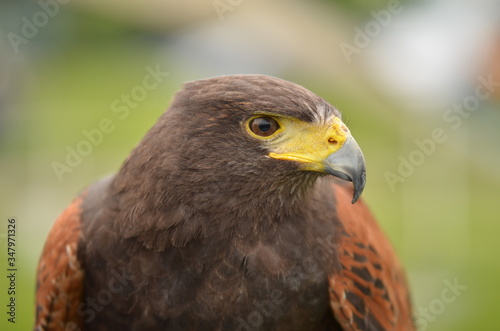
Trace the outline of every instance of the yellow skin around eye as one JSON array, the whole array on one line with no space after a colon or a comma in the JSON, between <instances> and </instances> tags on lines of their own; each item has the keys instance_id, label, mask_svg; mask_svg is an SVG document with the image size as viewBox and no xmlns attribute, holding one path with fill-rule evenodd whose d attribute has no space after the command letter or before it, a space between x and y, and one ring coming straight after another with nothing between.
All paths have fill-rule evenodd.
<instances>
[{"instance_id":1,"label":"yellow skin around eye","mask_svg":"<svg viewBox=\"0 0 500 331\"><path fill-rule=\"evenodd\" d=\"M276 159L300 162L302 170L307 170L324 172L324 161L330 154L334 153L342 147L346 140L350 135L349 131L339 118L333 117L325 124L311 123L302 121L295 118L273 115L263 114L259 116L271 116L277 121L280 127L274 134L267 137L261 137L255 134L246 126L250 135L262 141L270 151L269 156ZM251 118L248 123L253 119L259 115Z\"/></svg>"}]
</instances>

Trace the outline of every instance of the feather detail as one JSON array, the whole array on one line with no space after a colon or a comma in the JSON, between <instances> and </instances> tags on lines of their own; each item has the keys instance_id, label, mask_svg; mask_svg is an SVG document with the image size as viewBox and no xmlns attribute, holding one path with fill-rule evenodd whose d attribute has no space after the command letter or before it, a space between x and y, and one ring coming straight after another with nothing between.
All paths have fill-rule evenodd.
<instances>
[{"instance_id":1,"label":"feather detail","mask_svg":"<svg viewBox=\"0 0 500 331\"><path fill-rule=\"evenodd\" d=\"M330 303L336 318L345 330L360 331L368 330L379 331L409 331L414 330L411 314L411 306L405 276L392 247L379 227L365 204L361 201L353 205L348 202L352 194L346 186L339 186L336 190L336 197L338 218L343 227L338 244L339 259L341 264L340 270L329 276L330 298Z\"/></svg>"},{"instance_id":2,"label":"feather detail","mask_svg":"<svg viewBox=\"0 0 500 331\"><path fill-rule=\"evenodd\" d=\"M84 274L82 264L77 255L78 243L80 235L81 198L76 198L66 210L58 217L49 234L39 263L38 270L36 304L36 315L35 330L81 330L83 325L83 318L77 314L77 307L82 300L83 292L83 278Z\"/></svg>"}]
</instances>

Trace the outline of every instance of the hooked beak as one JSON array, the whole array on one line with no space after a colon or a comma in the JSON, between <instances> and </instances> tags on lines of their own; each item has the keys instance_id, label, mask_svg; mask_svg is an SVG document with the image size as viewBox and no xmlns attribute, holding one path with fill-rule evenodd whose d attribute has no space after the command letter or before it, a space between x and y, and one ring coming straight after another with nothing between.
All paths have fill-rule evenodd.
<instances>
[{"instance_id":1,"label":"hooked beak","mask_svg":"<svg viewBox=\"0 0 500 331\"><path fill-rule=\"evenodd\" d=\"M354 188L354 193L352 201L353 205L358 200L365 186L366 180L366 171L364 158L360 148L352 136L348 136L345 142L341 148L335 152L328 155L326 159L324 160L325 172L339 178L353 182Z\"/></svg>"},{"instance_id":2,"label":"hooked beak","mask_svg":"<svg viewBox=\"0 0 500 331\"><path fill-rule=\"evenodd\" d=\"M330 174L344 180L353 182L354 188L354 192L352 203L356 202L360 196L365 186L366 180L366 171L364 158L360 148L346 126L339 118L335 117L326 127L317 126L305 123L293 126L282 134L288 136L285 142L275 147L275 151L268 153L270 157L277 159L298 162L301 170L313 171Z\"/></svg>"}]
</instances>

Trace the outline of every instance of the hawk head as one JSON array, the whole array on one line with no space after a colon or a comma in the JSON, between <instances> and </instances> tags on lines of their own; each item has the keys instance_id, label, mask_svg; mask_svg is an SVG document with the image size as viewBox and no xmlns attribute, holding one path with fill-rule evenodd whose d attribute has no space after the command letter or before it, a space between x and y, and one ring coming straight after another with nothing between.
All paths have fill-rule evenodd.
<instances>
[{"instance_id":1,"label":"hawk head","mask_svg":"<svg viewBox=\"0 0 500 331\"><path fill-rule=\"evenodd\" d=\"M172 104L133 152L120 171L115 185L117 191L130 196L130 201L140 201L141 205L131 206L126 218L135 218L145 211L157 210L157 215L147 219L159 219L151 228L163 228L187 218L191 220L209 215L212 220L217 218L216 214L234 212L243 217L263 218L254 215L259 208L271 216L286 213L290 206L300 201L319 177L330 175L352 182L354 187L352 203L358 199L365 185L365 165L362 152L336 109L324 100L301 86L273 77L261 75L238 75L217 77L188 83L176 95ZM162 215L170 215L165 225L161 225ZM143 194L143 199L137 199L136 194Z\"/></svg>"}]
</instances>

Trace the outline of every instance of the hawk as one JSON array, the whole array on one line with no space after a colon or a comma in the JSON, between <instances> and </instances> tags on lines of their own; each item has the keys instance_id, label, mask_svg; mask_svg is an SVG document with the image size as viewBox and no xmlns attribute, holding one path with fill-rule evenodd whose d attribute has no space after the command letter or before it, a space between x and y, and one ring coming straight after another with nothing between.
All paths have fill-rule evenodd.
<instances>
[{"instance_id":1,"label":"hawk","mask_svg":"<svg viewBox=\"0 0 500 331\"><path fill-rule=\"evenodd\" d=\"M57 219L48 236L38 267L35 330L343 330L412 331L414 327L408 288L403 270L391 246L360 196L365 185L366 174L363 154L337 109L305 88L277 78L261 75L235 75L189 82L176 95L171 105L124 162L117 174L92 184L81 193Z\"/></svg>"}]
</instances>

